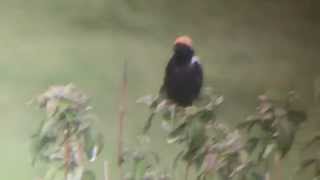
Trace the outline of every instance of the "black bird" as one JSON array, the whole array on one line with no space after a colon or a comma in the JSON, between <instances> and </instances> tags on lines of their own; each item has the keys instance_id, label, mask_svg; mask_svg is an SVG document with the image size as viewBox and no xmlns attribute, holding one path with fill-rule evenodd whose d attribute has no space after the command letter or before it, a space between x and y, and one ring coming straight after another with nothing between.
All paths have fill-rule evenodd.
<instances>
[{"instance_id":1,"label":"black bird","mask_svg":"<svg viewBox=\"0 0 320 180\"><path fill-rule=\"evenodd\" d=\"M181 36L176 39L174 46L174 53L167 65L165 72L164 82L160 92L163 93L171 100L177 104L184 107L192 105L192 103L198 96L200 92L202 86L203 78L203 70L198 58L194 56L195 52L192 46L192 41L190 37L186 36Z\"/></svg>"}]
</instances>

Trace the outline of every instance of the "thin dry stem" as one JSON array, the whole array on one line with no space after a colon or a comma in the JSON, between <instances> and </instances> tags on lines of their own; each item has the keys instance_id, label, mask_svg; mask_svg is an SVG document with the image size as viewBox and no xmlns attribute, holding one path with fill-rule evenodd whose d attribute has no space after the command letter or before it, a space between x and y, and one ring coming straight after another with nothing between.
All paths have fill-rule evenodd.
<instances>
[{"instance_id":1,"label":"thin dry stem","mask_svg":"<svg viewBox=\"0 0 320 180\"><path fill-rule=\"evenodd\" d=\"M282 169L282 161L279 154L276 154L274 158L274 162L275 166L274 165L275 169L275 179L278 180L283 180Z\"/></svg>"},{"instance_id":2,"label":"thin dry stem","mask_svg":"<svg viewBox=\"0 0 320 180\"><path fill-rule=\"evenodd\" d=\"M118 128L118 163L120 179L121 180L123 179L123 171L122 167L123 157L123 136L124 122L127 109L127 94L128 90L127 71L127 66L126 62L124 63L123 78L121 88L120 100L121 99L119 110Z\"/></svg>"},{"instance_id":3,"label":"thin dry stem","mask_svg":"<svg viewBox=\"0 0 320 180\"><path fill-rule=\"evenodd\" d=\"M265 180L270 180L270 175L271 174L267 173L265 175Z\"/></svg>"},{"instance_id":4,"label":"thin dry stem","mask_svg":"<svg viewBox=\"0 0 320 180\"><path fill-rule=\"evenodd\" d=\"M78 145L78 156L80 165L83 165L84 163L85 158L84 157L84 153L83 146L80 142Z\"/></svg>"},{"instance_id":5,"label":"thin dry stem","mask_svg":"<svg viewBox=\"0 0 320 180\"><path fill-rule=\"evenodd\" d=\"M189 162L187 162L185 170L185 178L183 179L188 180L189 174L191 163Z\"/></svg>"},{"instance_id":6,"label":"thin dry stem","mask_svg":"<svg viewBox=\"0 0 320 180\"><path fill-rule=\"evenodd\" d=\"M104 180L110 180L109 176L109 172L108 161L104 161Z\"/></svg>"},{"instance_id":7,"label":"thin dry stem","mask_svg":"<svg viewBox=\"0 0 320 180\"><path fill-rule=\"evenodd\" d=\"M71 158L71 148L69 140L69 131L67 130L66 134L65 132L65 136L64 139L65 137L64 150L64 176L66 180L67 180L67 176L69 171L69 165Z\"/></svg>"}]
</instances>

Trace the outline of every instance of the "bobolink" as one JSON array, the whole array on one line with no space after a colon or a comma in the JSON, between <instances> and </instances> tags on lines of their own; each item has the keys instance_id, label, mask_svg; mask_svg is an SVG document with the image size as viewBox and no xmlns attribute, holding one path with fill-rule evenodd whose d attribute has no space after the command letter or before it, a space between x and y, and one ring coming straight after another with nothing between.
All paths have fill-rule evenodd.
<instances>
[{"instance_id":1,"label":"bobolink","mask_svg":"<svg viewBox=\"0 0 320 180\"><path fill-rule=\"evenodd\" d=\"M199 61L199 58L194 55L195 54L194 50L192 46L192 39L187 36L180 36L175 40L174 47L174 52L171 58L166 67L164 81L161 91L163 93L171 100L177 104L184 107L192 105L192 103L198 96L200 92L202 86L203 78L203 72L202 67Z\"/></svg>"}]
</instances>

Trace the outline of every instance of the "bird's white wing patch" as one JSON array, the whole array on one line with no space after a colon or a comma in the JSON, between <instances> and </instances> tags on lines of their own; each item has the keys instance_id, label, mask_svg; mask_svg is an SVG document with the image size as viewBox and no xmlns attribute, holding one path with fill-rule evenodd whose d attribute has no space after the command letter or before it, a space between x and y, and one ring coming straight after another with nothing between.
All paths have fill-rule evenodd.
<instances>
[{"instance_id":1,"label":"bird's white wing patch","mask_svg":"<svg viewBox=\"0 0 320 180\"><path fill-rule=\"evenodd\" d=\"M191 60L191 63L192 65L196 63L200 64L200 60L198 56L193 56Z\"/></svg>"}]
</instances>

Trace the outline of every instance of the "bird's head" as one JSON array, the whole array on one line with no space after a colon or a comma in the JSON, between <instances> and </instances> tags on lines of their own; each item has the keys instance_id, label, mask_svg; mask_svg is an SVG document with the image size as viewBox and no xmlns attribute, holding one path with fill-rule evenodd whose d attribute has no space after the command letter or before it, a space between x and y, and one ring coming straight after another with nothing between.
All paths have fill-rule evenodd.
<instances>
[{"instance_id":1,"label":"bird's head","mask_svg":"<svg viewBox=\"0 0 320 180\"><path fill-rule=\"evenodd\" d=\"M183 35L185 36L181 36L177 37L174 44L177 45L179 44L187 46L191 48L192 48L192 40L189 36Z\"/></svg>"},{"instance_id":2,"label":"bird's head","mask_svg":"<svg viewBox=\"0 0 320 180\"><path fill-rule=\"evenodd\" d=\"M192 39L188 36L180 36L178 37L177 37L174 43L174 56L176 60L180 63L186 63L190 62L194 54L194 51L192 45Z\"/></svg>"}]
</instances>

